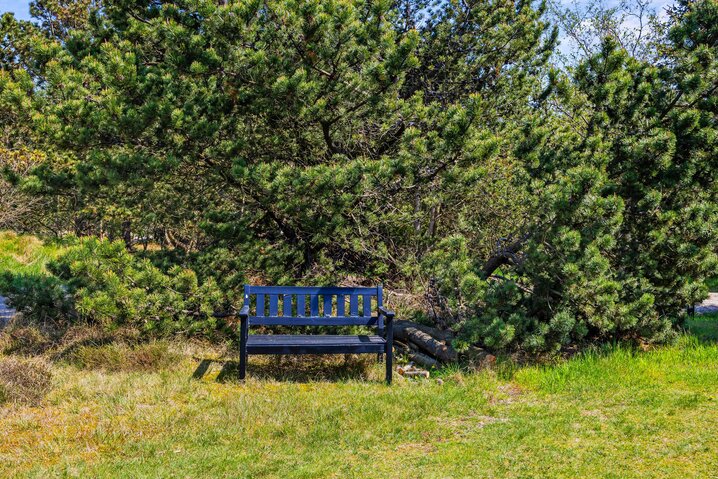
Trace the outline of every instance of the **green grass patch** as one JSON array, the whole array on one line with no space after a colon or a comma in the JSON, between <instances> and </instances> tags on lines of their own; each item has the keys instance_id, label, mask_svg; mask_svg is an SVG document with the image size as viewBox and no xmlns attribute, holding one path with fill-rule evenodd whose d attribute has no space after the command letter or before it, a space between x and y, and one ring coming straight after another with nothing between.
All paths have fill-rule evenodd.
<instances>
[{"instance_id":1,"label":"green grass patch","mask_svg":"<svg viewBox=\"0 0 718 479\"><path fill-rule=\"evenodd\" d=\"M46 266L47 262L59 256L64 249L62 242L44 242L33 236L21 235L11 232L0 232L0 293L5 287L3 276L5 272L13 276L17 275L34 276L46 274Z\"/></svg>"},{"instance_id":2,"label":"green grass patch","mask_svg":"<svg viewBox=\"0 0 718 479\"><path fill-rule=\"evenodd\" d=\"M696 315L695 317L688 319L686 326L688 331L697 338L709 341L718 341L718 313Z\"/></svg>"}]
</instances>

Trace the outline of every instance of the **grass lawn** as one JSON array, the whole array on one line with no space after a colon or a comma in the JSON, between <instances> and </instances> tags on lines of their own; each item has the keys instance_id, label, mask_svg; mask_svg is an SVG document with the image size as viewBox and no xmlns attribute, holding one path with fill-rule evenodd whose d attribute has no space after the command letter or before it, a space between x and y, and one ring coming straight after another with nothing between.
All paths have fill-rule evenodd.
<instances>
[{"instance_id":1,"label":"grass lawn","mask_svg":"<svg viewBox=\"0 0 718 479\"><path fill-rule=\"evenodd\" d=\"M382 366L368 362L348 368L338 360L329 380L301 382L273 375L277 369L311 367L311 363L293 361L278 368L275 359L251 360L254 378L245 383L215 381L216 369L200 380L190 379L197 362L187 355L175 368L153 372L105 372L55 364L55 387L43 407L4 406L0 415L0 476L7 477L470 477L522 478L529 477L718 477L718 344L687 335L675 345L641 353L616 346L548 367L527 367L469 374L448 370L441 373L444 382L399 380L390 388L381 383ZM716 338L718 319L698 319L691 326Z\"/></svg>"}]
</instances>

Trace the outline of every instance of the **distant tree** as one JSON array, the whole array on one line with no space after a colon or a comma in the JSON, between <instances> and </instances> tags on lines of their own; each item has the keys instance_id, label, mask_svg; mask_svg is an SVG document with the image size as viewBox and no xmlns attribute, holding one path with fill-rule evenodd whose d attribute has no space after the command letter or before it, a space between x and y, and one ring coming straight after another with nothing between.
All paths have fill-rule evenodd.
<instances>
[{"instance_id":1,"label":"distant tree","mask_svg":"<svg viewBox=\"0 0 718 479\"><path fill-rule=\"evenodd\" d=\"M563 46L556 52L562 64L575 65L587 57L599 53L604 38L610 38L633 57L654 62L660 54L659 49L662 41L665 37L665 24L660 19L660 11L655 8L650 0L624 0L609 4L602 0L591 0L587 2L574 1L568 5L564 2L550 0L549 5L550 16L562 30L564 35Z\"/></svg>"},{"instance_id":2,"label":"distant tree","mask_svg":"<svg viewBox=\"0 0 718 479\"><path fill-rule=\"evenodd\" d=\"M90 13L99 9L101 5L100 0L36 0L30 2L30 14L39 24L42 30L52 38L63 40L67 38L71 31L83 29L87 27L90 19Z\"/></svg>"}]
</instances>

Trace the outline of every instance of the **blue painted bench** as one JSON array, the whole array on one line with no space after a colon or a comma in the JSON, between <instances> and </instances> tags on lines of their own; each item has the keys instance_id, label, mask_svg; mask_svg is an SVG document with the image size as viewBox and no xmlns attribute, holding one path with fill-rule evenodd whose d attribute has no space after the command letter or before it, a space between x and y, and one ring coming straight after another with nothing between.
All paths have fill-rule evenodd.
<instances>
[{"instance_id":1,"label":"blue painted bench","mask_svg":"<svg viewBox=\"0 0 718 479\"><path fill-rule=\"evenodd\" d=\"M393 341L392 328L394 313L383 307L382 286L372 287L312 287L260 286L244 285L244 304L240 312L240 378L245 379L248 354L345 354L374 353L385 356L386 366L386 381L390 384L392 379ZM376 329L376 335L301 335L293 334L249 335L249 327L262 326L368 326Z\"/></svg>"}]
</instances>

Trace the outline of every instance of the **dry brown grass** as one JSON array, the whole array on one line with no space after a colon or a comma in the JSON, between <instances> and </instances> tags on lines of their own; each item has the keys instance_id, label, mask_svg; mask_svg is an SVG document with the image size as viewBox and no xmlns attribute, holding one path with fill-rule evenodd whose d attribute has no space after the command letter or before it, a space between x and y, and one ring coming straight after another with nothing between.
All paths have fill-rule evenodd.
<instances>
[{"instance_id":1,"label":"dry brown grass","mask_svg":"<svg viewBox=\"0 0 718 479\"><path fill-rule=\"evenodd\" d=\"M52 374L50 366L44 360L37 358L28 359L16 357L5 357L0 360L0 403L8 402L25 405L37 405L43 400L50 390L52 385Z\"/></svg>"},{"instance_id":2,"label":"dry brown grass","mask_svg":"<svg viewBox=\"0 0 718 479\"><path fill-rule=\"evenodd\" d=\"M164 341L143 342L139 331L126 328L109 331L98 326L76 325L62 331L51 332L33 325L26 325L19 322L8 327L0 333L0 354L22 356L40 356L51 362L63 362L71 364L82 369L112 371L147 371L172 369L184 352Z\"/></svg>"},{"instance_id":3,"label":"dry brown grass","mask_svg":"<svg viewBox=\"0 0 718 479\"><path fill-rule=\"evenodd\" d=\"M12 323L4 329L0 335L0 354L9 354L28 355L32 356L42 354L50 348L52 344L51 338L45 333L35 326L28 326Z\"/></svg>"},{"instance_id":4,"label":"dry brown grass","mask_svg":"<svg viewBox=\"0 0 718 479\"><path fill-rule=\"evenodd\" d=\"M112 343L135 344L140 343L140 333L136 330L128 328L122 328L111 331L102 328L96 325L80 324L68 327L58 328L48 325L37 325L23 319L19 314L9 325L0 332L0 354L10 355L33 356L43 355L54 361L63 359L71 355L76 350L84 346L100 346Z\"/></svg>"},{"instance_id":5,"label":"dry brown grass","mask_svg":"<svg viewBox=\"0 0 718 479\"><path fill-rule=\"evenodd\" d=\"M136 371L155 371L172 369L181 361L181 355L169 347L168 343L160 341L134 345L115 343L98 346L81 346L73 350L66 358L69 363L84 369L109 371L114 372L123 371L127 372Z\"/></svg>"},{"instance_id":6,"label":"dry brown grass","mask_svg":"<svg viewBox=\"0 0 718 479\"><path fill-rule=\"evenodd\" d=\"M718 458L718 417L715 413L718 387L718 347L715 342L684 341L645 353L617 348L592 355L580 355L555 365L517 366L509 378L487 369L471 373L449 368L432 373L432 380L409 380L399 377L390 388L383 383L383 366L368 354L357 358L333 357L335 376L314 381L318 374L329 376L331 357L250 357L249 377L243 382L217 382L221 358L201 379L189 380L198 362L194 356L215 357L219 350L203 354L199 345L188 345L189 353L173 371L113 372L80 369L61 362L53 365L55 387L41 407L5 406L0 414L0 477L208 477L323 477L446 477L657 478L714 477ZM344 376L347 361L366 361L368 373Z\"/></svg>"},{"instance_id":7,"label":"dry brown grass","mask_svg":"<svg viewBox=\"0 0 718 479\"><path fill-rule=\"evenodd\" d=\"M110 331L97 325L80 324L71 327L64 331L62 335L58 337L53 346L48 352L50 359L54 361L58 361L70 358L81 348L88 348L104 346L115 343L126 345L131 345L138 344L141 340L139 331L129 328L121 328Z\"/></svg>"}]
</instances>

